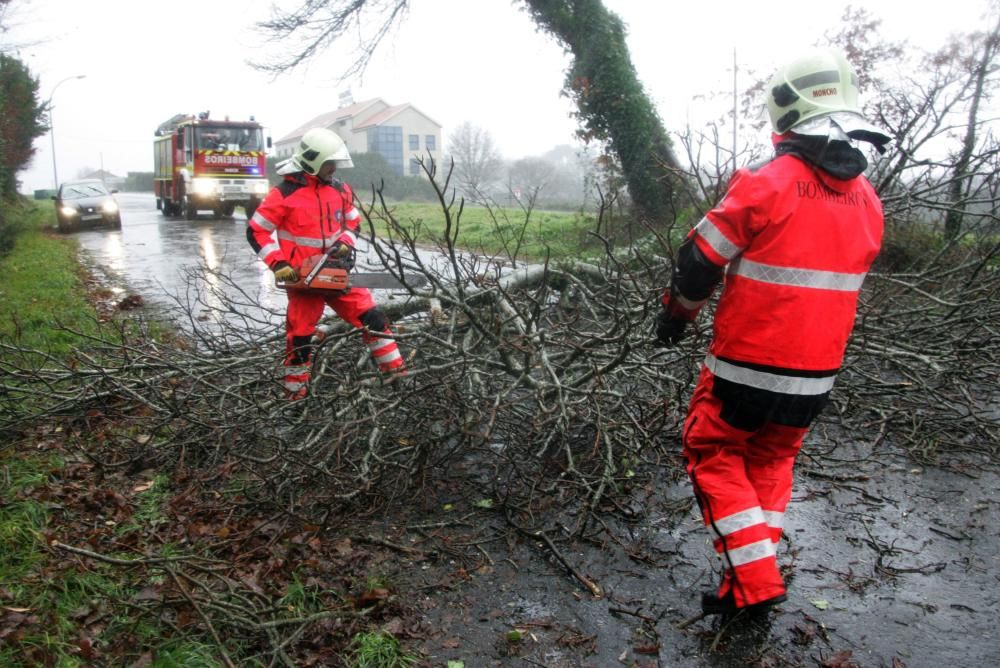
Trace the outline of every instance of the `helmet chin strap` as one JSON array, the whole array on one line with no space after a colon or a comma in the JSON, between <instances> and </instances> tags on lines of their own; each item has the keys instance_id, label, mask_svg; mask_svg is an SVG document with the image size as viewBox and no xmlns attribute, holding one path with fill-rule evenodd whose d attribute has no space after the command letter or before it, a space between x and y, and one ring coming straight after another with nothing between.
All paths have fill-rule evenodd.
<instances>
[{"instance_id":1,"label":"helmet chin strap","mask_svg":"<svg viewBox=\"0 0 1000 668\"><path fill-rule=\"evenodd\" d=\"M336 162L331 160L324 163L320 168L315 175L318 180L326 184L331 184L334 178L334 174L336 173ZM332 163L333 167L325 177L322 175Z\"/></svg>"}]
</instances>

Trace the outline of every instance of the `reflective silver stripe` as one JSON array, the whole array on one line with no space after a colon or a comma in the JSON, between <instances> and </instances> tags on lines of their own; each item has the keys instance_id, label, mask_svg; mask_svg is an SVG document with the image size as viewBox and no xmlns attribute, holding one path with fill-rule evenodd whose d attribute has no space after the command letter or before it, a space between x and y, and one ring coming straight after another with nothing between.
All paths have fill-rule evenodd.
<instances>
[{"instance_id":1,"label":"reflective silver stripe","mask_svg":"<svg viewBox=\"0 0 1000 668\"><path fill-rule=\"evenodd\" d=\"M724 537L751 526L765 524L765 516L760 507L756 506L713 521L708 526L710 531L714 538Z\"/></svg>"},{"instance_id":2,"label":"reflective silver stripe","mask_svg":"<svg viewBox=\"0 0 1000 668\"><path fill-rule=\"evenodd\" d=\"M708 300L707 298L699 301L692 301L687 299L678 293L674 298L681 306L688 310L693 310L700 309Z\"/></svg>"},{"instance_id":3,"label":"reflective silver stripe","mask_svg":"<svg viewBox=\"0 0 1000 668\"><path fill-rule=\"evenodd\" d=\"M728 561L731 566L735 567L759 560L776 556L776 551L774 545L771 540L768 538L737 548L727 549L724 554L723 559Z\"/></svg>"},{"instance_id":4,"label":"reflective silver stripe","mask_svg":"<svg viewBox=\"0 0 1000 668\"><path fill-rule=\"evenodd\" d=\"M401 355L394 339L388 338L377 338L368 342L368 346L371 354L377 364L381 366L401 358Z\"/></svg>"},{"instance_id":5,"label":"reflective silver stripe","mask_svg":"<svg viewBox=\"0 0 1000 668\"><path fill-rule=\"evenodd\" d=\"M774 392L796 395L819 395L831 390L835 381L835 375L817 378L812 378L781 375L738 366L719 360L710 354L705 357L705 365L713 374L721 378L744 385Z\"/></svg>"},{"instance_id":6,"label":"reflective silver stripe","mask_svg":"<svg viewBox=\"0 0 1000 668\"><path fill-rule=\"evenodd\" d=\"M303 381L285 381L284 388L289 391L293 392L307 386L308 383Z\"/></svg>"},{"instance_id":7,"label":"reflective silver stripe","mask_svg":"<svg viewBox=\"0 0 1000 668\"><path fill-rule=\"evenodd\" d=\"M368 347L372 353L376 353L383 348L391 346L395 347L395 340L390 337L377 337L368 342Z\"/></svg>"},{"instance_id":8,"label":"reflective silver stripe","mask_svg":"<svg viewBox=\"0 0 1000 668\"><path fill-rule=\"evenodd\" d=\"M696 233L703 238L716 253L727 260L730 260L742 251L743 249L731 242L715 225L710 219L704 216L695 228Z\"/></svg>"},{"instance_id":9,"label":"reflective silver stripe","mask_svg":"<svg viewBox=\"0 0 1000 668\"><path fill-rule=\"evenodd\" d=\"M249 222L254 224L266 231L271 232L276 229L276 225L263 216L261 212L256 211Z\"/></svg>"},{"instance_id":10,"label":"reflective silver stripe","mask_svg":"<svg viewBox=\"0 0 1000 668\"><path fill-rule=\"evenodd\" d=\"M840 72L836 70L828 70L813 73L794 79L791 83L796 89L801 90L823 84L840 83Z\"/></svg>"},{"instance_id":11,"label":"reflective silver stripe","mask_svg":"<svg viewBox=\"0 0 1000 668\"><path fill-rule=\"evenodd\" d=\"M322 248L324 241L322 238L317 238L296 236L285 230L278 230L278 238L286 241L290 241L298 245L316 248Z\"/></svg>"},{"instance_id":12,"label":"reflective silver stripe","mask_svg":"<svg viewBox=\"0 0 1000 668\"><path fill-rule=\"evenodd\" d=\"M280 250L280 246L276 243L271 243L262 247L258 253L258 257L263 260L271 253Z\"/></svg>"},{"instance_id":13,"label":"reflective silver stripe","mask_svg":"<svg viewBox=\"0 0 1000 668\"><path fill-rule=\"evenodd\" d=\"M784 513L780 511L764 510L763 515L768 526L775 529L782 529L783 527Z\"/></svg>"},{"instance_id":14,"label":"reflective silver stripe","mask_svg":"<svg viewBox=\"0 0 1000 668\"><path fill-rule=\"evenodd\" d=\"M321 249L329 248L334 244L336 240L332 238L307 237L303 236L296 236L285 230L279 230L277 234L278 238L285 241L289 241L297 245ZM351 240L356 242L357 235L347 229L341 236L345 234L349 235Z\"/></svg>"},{"instance_id":15,"label":"reflective silver stripe","mask_svg":"<svg viewBox=\"0 0 1000 668\"><path fill-rule=\"evenodd\" d=\"M360 212L355 208L353 206L347 214L346 219L349 221L357 220L361 218Z\"/></svg>"},{"instance_id":16,"label":"reflective silver stripe","mask_svg":"<svg viewBox=\"0 0 1000 668\"><path fill-rule=\"evenodd\" d=\"M759 263L741 257L730 264L728 273L772 284L850 292L859 292L867 273L855 274L777 266Z\"/></svg>"},{"instance_id":17,"label":"reflective silver stripe","mask_svg":"<svg viewBox=\"0 0 1000 668\"><path fill-rule=\"evenodd\" d=\"M309 372L311 365L309 362L304 364L284 366L284 374L286 377L296 375L300 375Z\"/></svg>"},{"instance_id":18,"label":"reflective silver stripe","mask_svg":"<svg viewBox=\"0 0 1000 668\"><path fill-rule=\"evenodd\" d=\"M401 354L396 346L392 350L382 354L372 354L377 364L381 366L401 358Z\"/></svg>"}]
</instances>

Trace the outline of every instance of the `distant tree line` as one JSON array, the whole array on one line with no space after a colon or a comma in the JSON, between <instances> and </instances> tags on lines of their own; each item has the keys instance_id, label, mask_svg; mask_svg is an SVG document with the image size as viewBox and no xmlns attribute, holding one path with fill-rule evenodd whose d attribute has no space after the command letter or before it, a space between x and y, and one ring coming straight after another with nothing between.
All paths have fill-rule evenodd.
<instances>
[{"instance_id":1,"label":"distant tree line","mask_svg":"<svg viewBox=\"0 0 1000 668\"><path fill-rule=\"evenodd\" d=\"M449 147L452 152L441 161L432 165L428 157L424 167L435 170L442 179L447 170L452 169L451 185L455 192L471 203L488 203L516 207L530 198L537 206L560 210L577 210L583 206L587 184L597 178L598 164L589 158L583 150L566 145L555 147L543 155L507 161L500 155L487 131L475 128L471 133L457 133ZM374 189L380 189L385 196L396 201L428 202L437 198L424 171L417 175L398 175L383 156L373 153L357 153L351 156L355 167L339 171L337 176L349 184L360 198L370 198ZM118 188L124 192L149 192L153 190L153 172L130 171ZM268 162L268 180L272 186L282 179L276 172L277 159Z\"/></svg>"},{"instance_id":2,"label":"distant tree line","mask_svg":"<svg viewBox=\"0 0 1000 668\"><path fill-rule=\"evenodd\" d=\"M140 172L128 171L124 181L121 185L120 190L124 192L149 192L153 191L153 172Z\"/></svg>"}]
</instances>

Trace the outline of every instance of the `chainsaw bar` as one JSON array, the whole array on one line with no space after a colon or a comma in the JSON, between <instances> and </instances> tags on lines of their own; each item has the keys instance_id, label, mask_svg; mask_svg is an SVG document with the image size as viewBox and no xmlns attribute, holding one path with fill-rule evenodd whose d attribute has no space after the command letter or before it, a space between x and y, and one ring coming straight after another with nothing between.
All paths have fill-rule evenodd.
<instances>
[{"instance_id":1,"label":"chainsaw bar","mask_svg":"<svg viewBox=\"0 0 1000 668\"><path fill-rule=\"evenodd\" d=\"M405 277L406 285L389 272L352 272L348 274L349 286L376 289L404 289L408 287L421 287L427 284L427 278L419 274L407 274Z\"/></svg>"},{"instance_id":2,"label":"chainsaw bar","mask_svg":"<svg viewBox=\"0 0 1000 668\"><path fill-rule=\"evenodd\" d=\"M346 275L346 282L338 281L327 282L315 280L308 287L303 279L293 283L276 281L276 287L285 290L301 290L342 292L353 287L373 289L400 290L409 287L420 287L427 284L427 278L419 274L406 274L406 285L391 274L386 272L351 272ZM323 277L321 273L317 278Z\"/></svg>"}]
</instances>

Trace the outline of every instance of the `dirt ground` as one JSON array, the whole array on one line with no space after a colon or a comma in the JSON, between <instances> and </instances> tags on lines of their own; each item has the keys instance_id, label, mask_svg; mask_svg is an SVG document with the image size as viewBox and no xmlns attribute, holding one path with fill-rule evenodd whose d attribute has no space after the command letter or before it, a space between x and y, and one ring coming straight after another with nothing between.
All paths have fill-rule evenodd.
<instances>
[{"instance_id":1,"label":"dirt ground","mask_svg":"<svg viewBox=\"0 0 1000 668\"><path fill-rule=\"evenodd\" d=\"M998 474L993 463L969 454L924 467L879 438L876 445L844 441L830 423L821 421L806 442L786 523L787 538L778 556L789 584L789 598L762 624L733 623L721 629L718 620L704 619L682 626L698 613L700 593L715 586L717 562L677 457L662 459L654 480L639 470L633 487L599 510L578 539L568 539L582 514L556 500L535 506L530 518L543 534L525 532L510 522L497 492L505 482L475 460L452 467L392 507L361 517L340 518L330 531L271 518L233 516L231 502L204 483L210 477L224 484L224 471L174 473L164 521L141 532L123 534L114 528L131 522L152 470L101 472L86 460L72 461L30 493L41 501L59 499L45 537L53 546L50 573L85 571L98 561L57 546L57 542L99 553L155 554L165 544L194 547L213 556L252 595L281 599L293 578L333 596L328 603L345 611L313 627L294 650L294 666L343 666L347 642L362 628L382 628L422 658L418 666L440 668L460 660L466 668L501 666L592 667L744 666L915 667L1000 665L1000 592ZM79 612L81 637L95 638L92 665L150 665L155 655L128 634L107 638L108 604ZM131 605L149 605L154 616L164 614L160 601L182 606L173 618L180 629L198 622L168 583L149 587L157 566L122 571L140 585ZM37 452L66 453L84 425L42 431L33 439ZM52 622L5 609L2 625L14 638Z\"/></svg>"},{"instance_id":2,"label":"dirt ground","mask_svg":"<svg viewBox=\"0 0 1000 668\"><path fill-rule=\"evenodd\" d=\"M249 589L278 599L295 572L325 591L349 592L347 603L375 611L364 619L393 633L406 649L422 655L421 666L440 668L459 660L468 668L500 666L593 667L777 666L870 667L1000 666L1000 474L997 464L978 452L938 453L919 462L893 444L892 433L866 440L842 433L833 416L823 415L809 435L796 470L796 484L778 557L789 585L789 598L762 624L733 623L724 627L710 618L684 625L697 615L701 592L715 588L718 563L681 466L678 443L663 443L643 456L659 466L638 468L630 488L612 496L592 515L554 495L531 508L531 527L545 527L542 535L516 528L525 511L508 516L502 497L505 481L481 461L450 462L423 487L366 517L339 518L334 530L295 526L247 516L234 521L231 510L194 470L170 472L172 491L163 526L125 541L111 528L129 520L150 471L105 472L95 478L93 465L80 458L32 494L59 501L56 523L46 537L108 554L127 548L138 554L153 553L163 544L208 546L215 557L230 565ZM317 629L315 639L297 649L298 665L343 666L343 642L361 627L338 621ZM36 441L38 451L72 449L75 432L97 434L101 430L85 420ZM93 665L147 665L123 636ZM166 587L140 591L139 603L178 597ZM53 551L66 569L84 568L91 560ZM387 586L359 592L356 583L373 574L384 576ZM224 485L226 471L202 472L216 484ZM581 539L575 530L584 516L590 517Z\"/></svg>"},{"instance_id":3,"label":"dirt ground","mask_svg":"<svg viewBox=\"0 0 1000 668\"><path fill-rule=\"evenodd\" d=\"M381 531L418 550L432 537L457 546L478 542L479 559L409 560L398 572L408 583L420 631L411 639L435 667L459 659L467 666L828 666L1000 666L1000 592L998 475L991 463L970 457L922 467L889 446L841 442L832 427L820 423L810 436L798 465L793 500L786 517L786 536L778 557L789 584L789 599L772 613L766 625L734 622L724 629L709 617L682 628L677 627L696 614L700 593L715 586L717 562L684 478L665 474L658 483L634 490L634 518L610 515L583 540L569 542L554 532L546 532L560 556L584 578L573 577L546 543L503 528L503 519L482 513L432 533L400 530L398 522L384 525ZM546 525L559 528L573 513L555 508ZM601 589L599 598L586 587L585 579Z\"/></svg>"}]
</instances>

